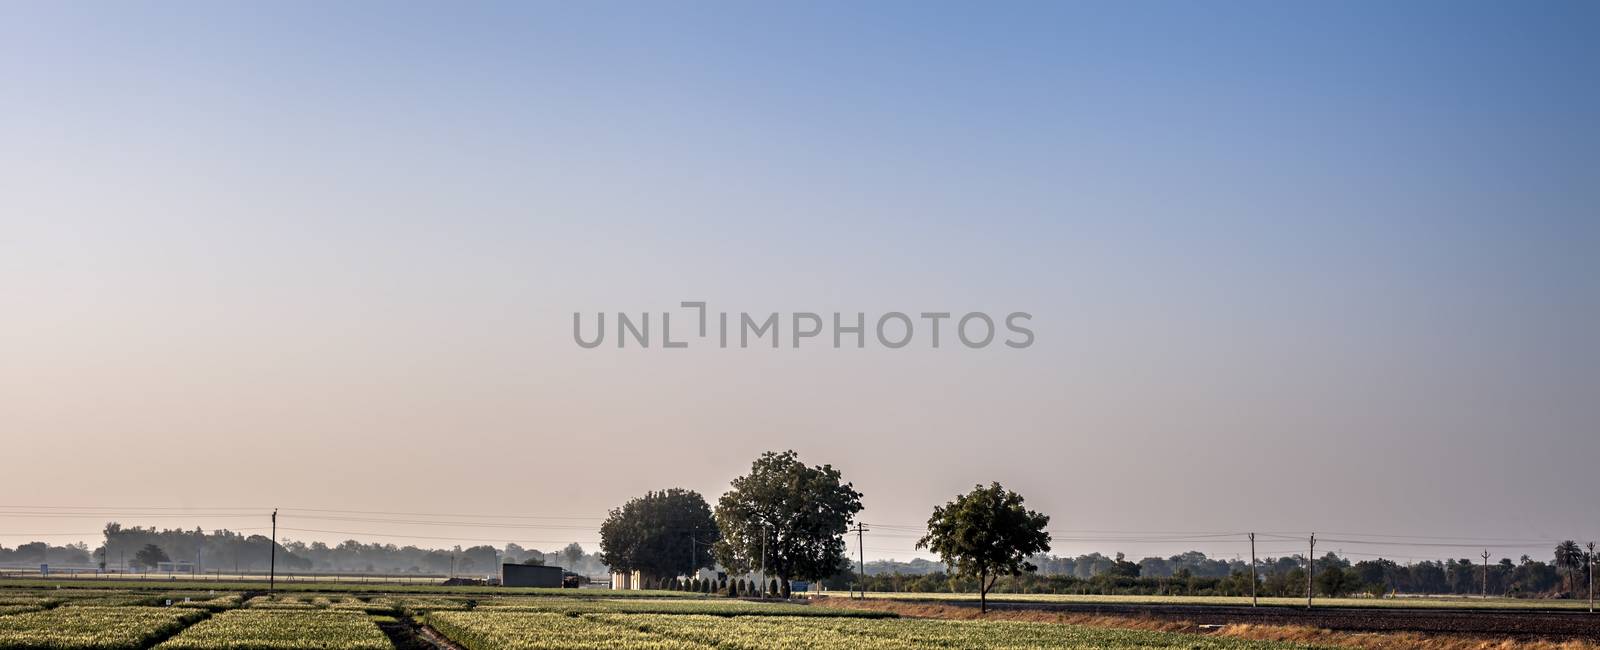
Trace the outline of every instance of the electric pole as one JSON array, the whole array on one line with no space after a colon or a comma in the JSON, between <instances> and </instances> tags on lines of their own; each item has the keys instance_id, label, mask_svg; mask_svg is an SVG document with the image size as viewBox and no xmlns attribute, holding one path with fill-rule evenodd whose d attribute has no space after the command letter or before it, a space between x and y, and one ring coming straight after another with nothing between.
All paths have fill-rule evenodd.
<instances>
[{"instance_id":1,"label":"electric pole","mask_svg":"<svg viewBox=\"0 0 1600 650\"><path fill-rule=\"evenodd\" d=\"M867 529L864 528L864 524L858 522L856 531L858 534L858 556L860 559L860 570L858 576L858 580L861 586L861 598L865 600L865 586L864 549L864 533Z\"/></svg>"},{"instance_id":2,"label":"electric pole","mask_svg":"<svg viewBox=\"0 0 1600 650\"><path fill-rule=\"evenodd\" d=\"M768 527L764 522L763 527L763 538L762 543L760 587L761 598L765 599L767 597L768 585L766 573L766 553L768 534Z\"/></svg>"},{"instance_id":3,"label":"electric pole","mask_svg":"<svg viewBox=\"0 0 1600 650\"><path fill-rule=\"evenodd\" d=\"M1255 544L1256 533L1252 532L1248 534L1250 542L1251 554L1251 589L1252 607L1257 607L1257 576Z\"/></svg>"},{"instance_id":4,"label":"electric pole","mask_svg":"<svg viewBox=\"0 0 1600 650\"><path fill-rule=\"evenodd\" d=\"M1311 609L1312 605L1314 582L1315 566L1314 568L1315 556L1314 552L1315 544L1315 536L1312 532L1309 542L1309 548L1307 560L1307 610Z\"/></svg>"},{"instance_id":5,"label":"electric pole","mask_svg":"<svg viewBox=\"0 0 1600 650\"><path fill-rule=\"evenodd\" d=\"M1489 566L1488 562L1489 556L1489 552L1485 549L1480 556L1484 559L1483 568L1483 580L1482 597L1486 599L1488 594L1487 593L1489 574Z\"/></svg>"},{"instance_id":6,"label":"electric pole","mask_svg":"<svg viewBox=\"0 0 1600 650\"><path fill-rule=\"evenodd\" d=\"M269 593L273 593L275 589L275 563L276 537L277 509L274 510L271 516L272 527L272 536L269 540L270 549L269 564Z\"/></svg>"}]
</instances>

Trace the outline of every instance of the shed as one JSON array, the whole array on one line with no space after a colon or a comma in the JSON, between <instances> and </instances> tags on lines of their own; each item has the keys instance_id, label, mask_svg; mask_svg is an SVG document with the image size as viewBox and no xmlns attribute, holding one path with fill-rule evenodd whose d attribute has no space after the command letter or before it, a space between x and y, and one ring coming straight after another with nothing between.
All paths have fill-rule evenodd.
<instances>
[{"instance_id":1,"label":"shed","mask_svg":"<svg viewBox=\"0 0 1600 650\"><path fill-rule=\"evenodd\" d=\"M508 587L546 587L561 588L564 572L562 567L514 564L502 564L501 579L501 585Z\"/></svg>"}]
</instances>

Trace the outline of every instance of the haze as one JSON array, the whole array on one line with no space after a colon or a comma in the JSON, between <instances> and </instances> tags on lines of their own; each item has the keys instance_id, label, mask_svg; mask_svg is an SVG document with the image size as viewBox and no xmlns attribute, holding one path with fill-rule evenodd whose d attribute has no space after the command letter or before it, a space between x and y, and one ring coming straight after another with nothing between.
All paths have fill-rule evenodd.
<instances>
[{"instance_id":1,"label":"haze","mask_svg":"<svg viewBox=\"0 0 1600 650\"><path fill-rule=\"evenodd\" d=\"M1520 540L1494 554L1548 556L1550 539L1600 537L1589 479L1599 450L1600 142L1595 3L1238 3L1110 5L586 4L509 5L12 3L0 9L0 436L0 543L89 541L104 524L262 528L270 507L549 517L508 529L292 519L280 538L386 540L435 546L486 540L549 549L599 540L586 524L647 489L691 487L714 501L761 451L795 448L807 462L834 464L865 496L865 522L917 527L938 504L979 482L1000 481L1052 518L1056 553L1247 553L1242 537L1170 541L1204 532L1303 531ZM1029 348L581 349L570 335L573 312L663 312L691 299L731 312L1029 311L1037 341ZM915 534L870 534L866 557L912 559ZM1476 557L1476 548L1397 546L1341 549L1399 557ZM261 513L251 518L199 518L197 507Z\"/></svg>"}]
</instances>

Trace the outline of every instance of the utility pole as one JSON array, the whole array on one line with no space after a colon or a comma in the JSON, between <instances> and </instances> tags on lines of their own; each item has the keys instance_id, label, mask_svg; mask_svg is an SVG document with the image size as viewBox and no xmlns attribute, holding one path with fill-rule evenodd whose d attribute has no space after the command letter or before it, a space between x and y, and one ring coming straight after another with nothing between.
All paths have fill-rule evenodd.
<instances>
[{"instance_id":1,"label":"utility pole","mask_svg":"<svg viewBox=\"0 0 1600 650\"><path fill-rule=\"evenodd\" d=\"M864 528L864 524L858 522L856 531L858 534L858 556L860 559L860 570L858 576L858 580L861 586L861 599L865 600L865 586L864 549L864 533L867 529Z\"/></svg>"},{"instance_id":2,"label":"utility pole","mask_svg":"<svg viewBox=\"0 0 1600 650\"><path fill-rule=\"evenodd\" d=\"M273 593L275 589L275 561L276 537L277 509L274 510L271 516L272 527L272 536L269 540L270 551L269 564L269 593Z\"/></svg>"},{"instance_id":3,"label":"utility pole","mask_svg":"<svg viewBox=\"0 0 1600 650\"><path fill-rule=\"evenodd\" d=\"M1310 537L1307 566L1307 609L1312 609L1312 604L1315 568L1314 564L1315 560L1315 535L1313 532Z\"/></svg>"},{"instance_id":4,"label":"utility pole","mask_svg":"<svg viewBox=\"0 0 1600 650\"><path fill-rule=\"evenodd\" d=\"M768 585L766 573L766 553L768 534L768 527L764 522L763 527L763 537L762 544L760 588L761 598L765 599L767 597Z\"/></svg>"},{"instance_id":5,"label":"utility pole","mask_svg":"<svg viewBox=\"0 0 1600 650\"><path fill-rule=\"evenodd\" d=\"M1252 607L1257 607L1257 576L1255 544L1256 533L1252 532L1248 534L1250 542L1251 554L1251 589Z\"/></svg>"},{"instance_id":6,"label":"utility pole","mask_svg":"<svg viewBox=\"0 0 1600 650\"><path fill-rule=\"evenodd\" d=\"M1489 576L1489 566L1488 562L1489 556L1489 552L1485 549L1480 556L1483 558L1483 578L1482 597L1486 599L1488 595L1487 591Z\"/></svg>"}]
</instances>

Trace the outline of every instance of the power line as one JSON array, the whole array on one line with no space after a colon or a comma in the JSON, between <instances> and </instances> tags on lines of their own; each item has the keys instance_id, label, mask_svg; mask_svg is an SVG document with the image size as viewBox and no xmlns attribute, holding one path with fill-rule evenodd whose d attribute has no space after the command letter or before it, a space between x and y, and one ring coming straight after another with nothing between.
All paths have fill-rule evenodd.
<instances>
[{"instance_id":1,"label":"power line","mask_svg":"<svg viewBox=\"0 0 1600 650\"><path fill-rule=\"evenodd\" d=\"M384 537L408 539L423 539L445 541L466 541L496 543L519 543L524 542L532 544L564 544L576 541L571 539L563 540L520 540L500 538L496 539L434 536L404 535L400 534L316 529L281 527L282 530L288 531L346 535L356 535L376 537Z\"/></svg>"}]
</instances>

